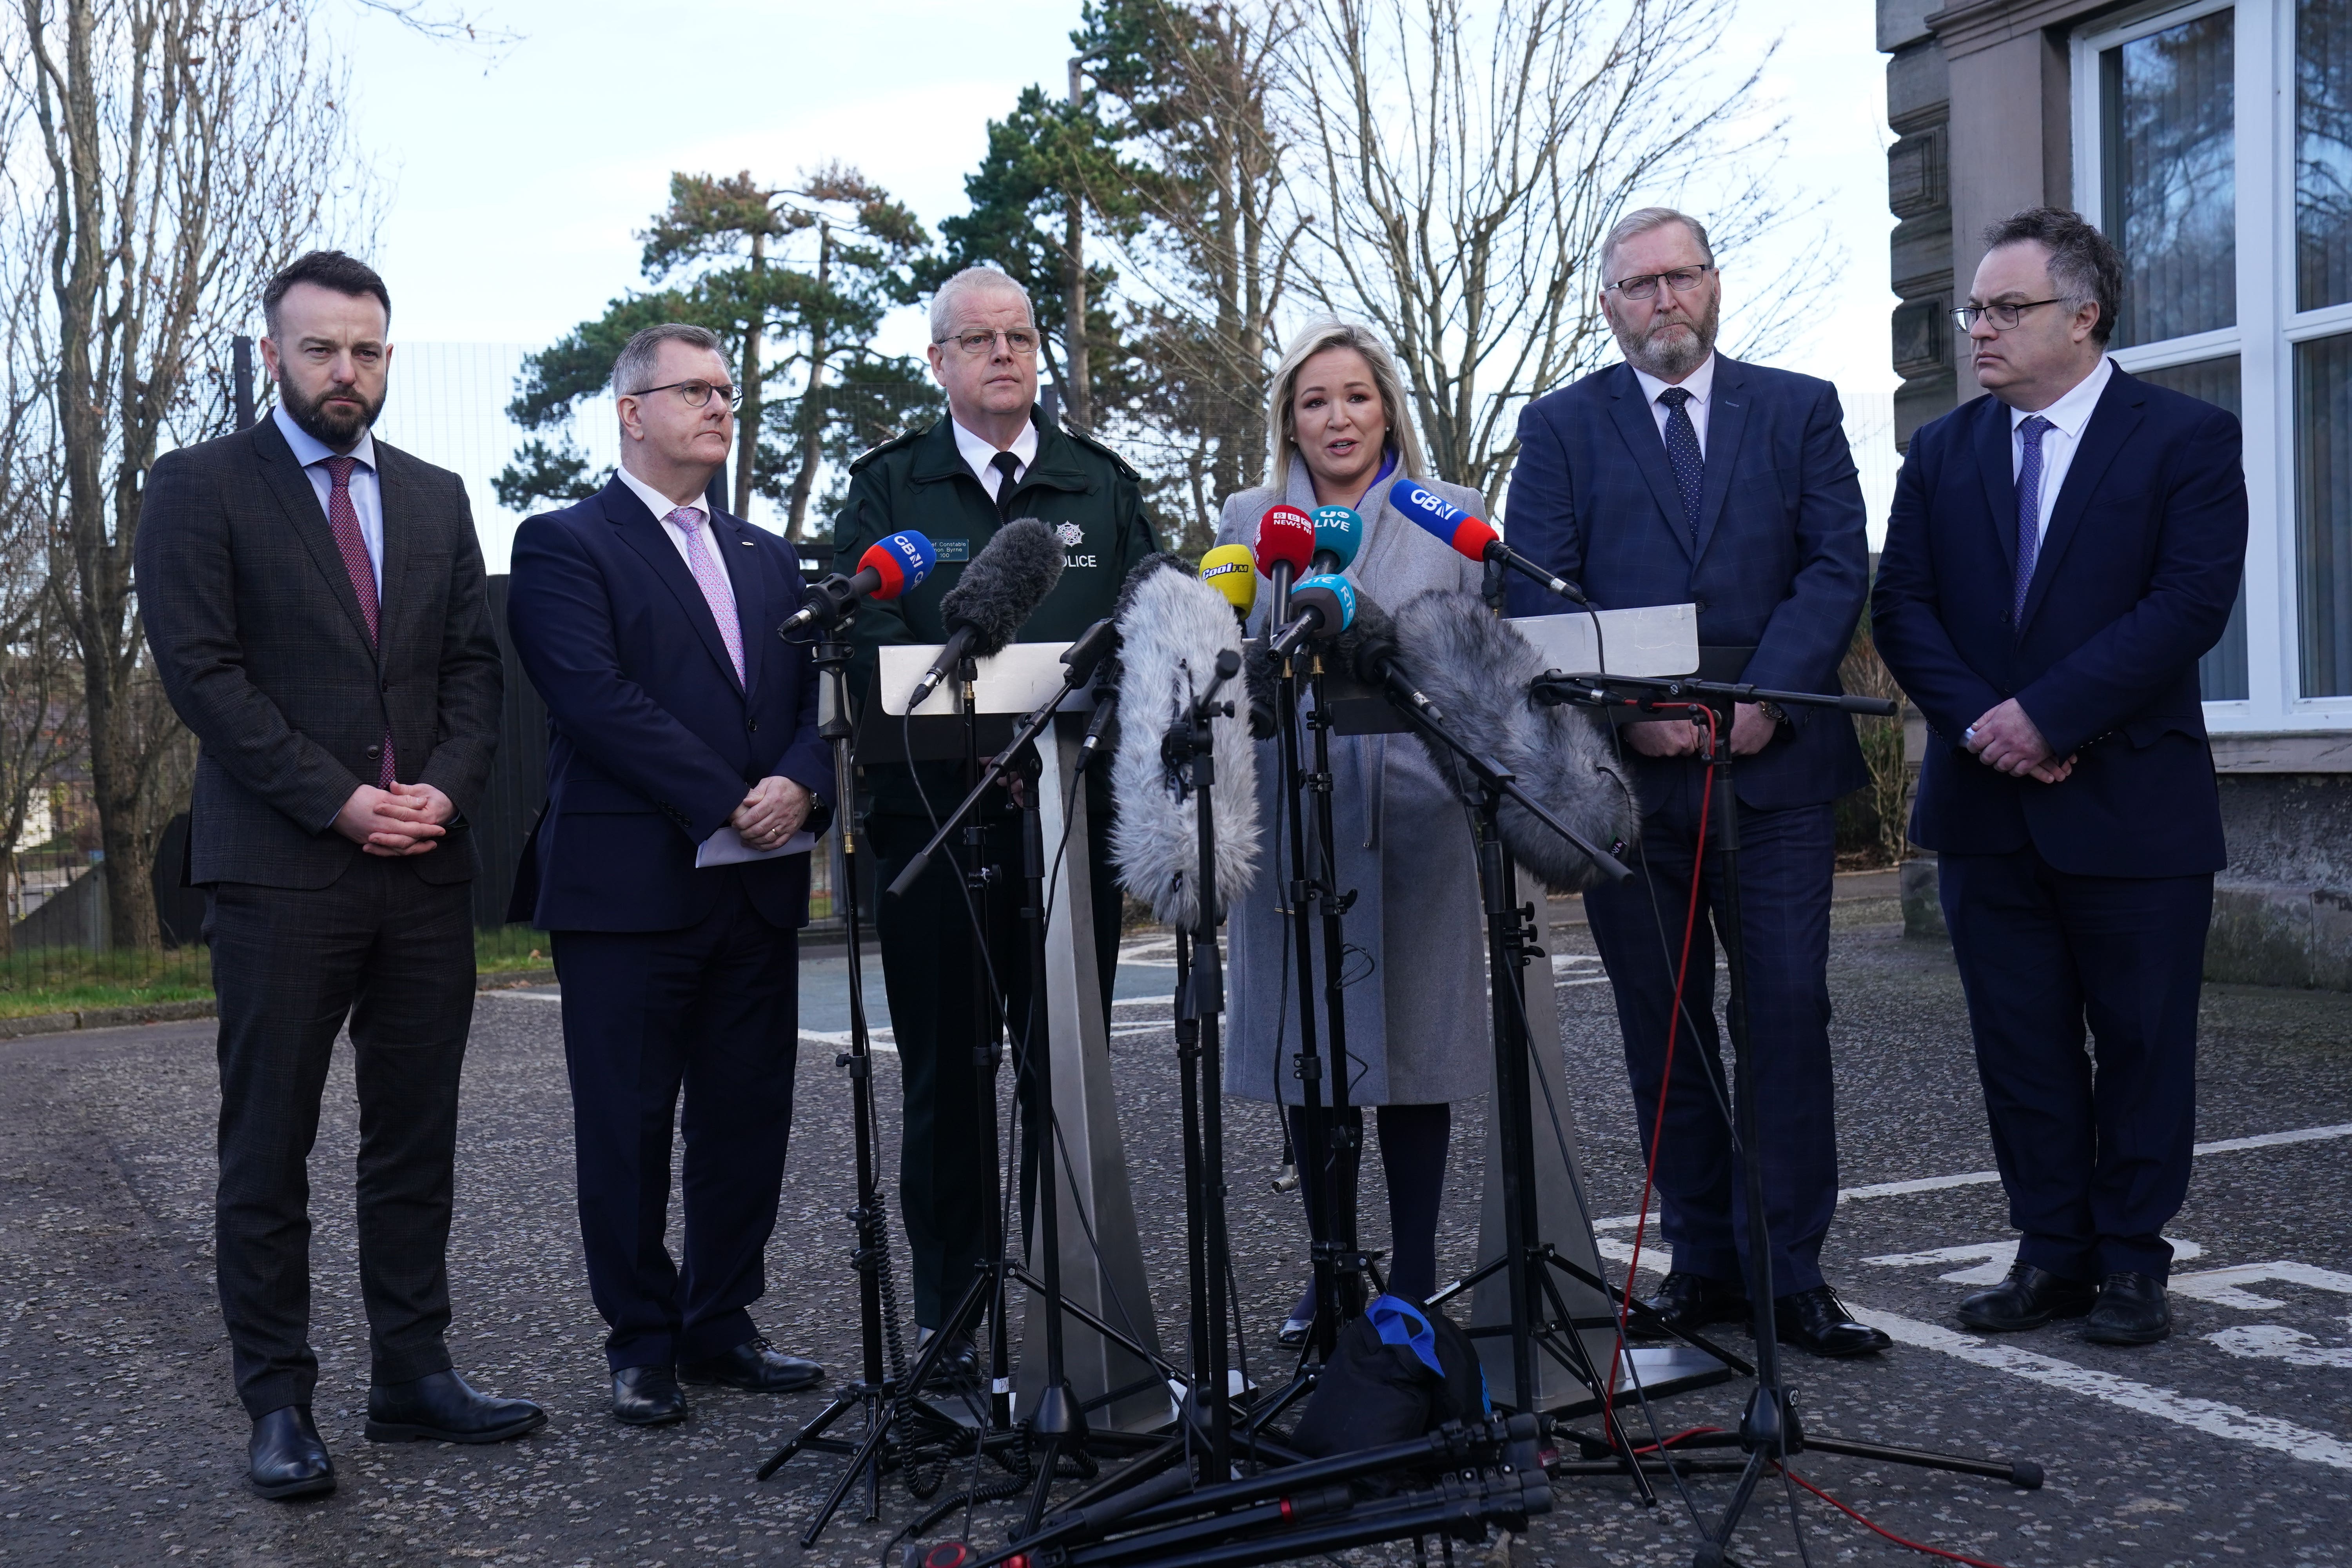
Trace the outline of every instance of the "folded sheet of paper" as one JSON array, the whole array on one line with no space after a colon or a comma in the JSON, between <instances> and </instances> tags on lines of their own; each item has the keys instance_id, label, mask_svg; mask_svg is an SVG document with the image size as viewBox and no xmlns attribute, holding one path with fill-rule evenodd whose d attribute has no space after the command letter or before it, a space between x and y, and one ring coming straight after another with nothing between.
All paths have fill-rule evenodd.
<instances>
[{"instance_id":1,"label":"folded sheet of paper","mask_svg":"<svg viewBox=\"0 0 2352 1568\"><path fill-rule=\"evenodd\" d=\"M794 834L780 846L767 849L758 849L746 845L738 831L730 826L723 826L698 847L695 865L699 868L769 859L810 852L815 842L814 835L805 830Z\"/></svg>"}]
</instances>

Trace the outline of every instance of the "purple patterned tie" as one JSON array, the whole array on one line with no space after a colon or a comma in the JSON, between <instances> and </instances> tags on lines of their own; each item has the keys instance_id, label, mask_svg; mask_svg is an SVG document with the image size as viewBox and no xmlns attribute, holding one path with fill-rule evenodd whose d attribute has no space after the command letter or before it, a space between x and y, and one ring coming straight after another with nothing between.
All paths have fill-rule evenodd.
<instances>
[{"instance_id":1,"label":"purple patterned tie","mask_svg":"<svg viewBox=\"0 0 2352 1568\"><path fill-rule=\"evenodd\" d=\"M372 646L377 643L379 632L379 610L376 579L349 488L351 477L360 462L354 457L336 456L321 460L331 479L328 509L329 522L357 599ZM392 733L387 728L381 745L377 786L389 791L394 780L394 752Z\"/></svg>"},{"instance_id":2,"label":"purple patterned tie","mask_svg":"<svg viewBox=\"0 0 2352 1568\"><path fill-rule=\"evenodd\" d=\"M2021 630L2024 609L2038 555L2040 542L2041 490L2043 468L2042 437L2055 426L2037 414L2021 422L2018 428L2023 437L2023 448L2017 486L2017 542L2012 624Z\"/></svg>"},{"instance_id":3,"label":"purple patterned tie","mask_svg":"<svg viewBox=\"0 0 2352 1568\"><path fill-rule=\"evenodd\" d=\"M681 507L669 513L664 521L677 529L684 541L688 565L713 615L740 684L744 681L745 667L740 629L730 583L725 572L706 547L702 535L702 514L694 508Z\"/></svg>"}]
</instances>

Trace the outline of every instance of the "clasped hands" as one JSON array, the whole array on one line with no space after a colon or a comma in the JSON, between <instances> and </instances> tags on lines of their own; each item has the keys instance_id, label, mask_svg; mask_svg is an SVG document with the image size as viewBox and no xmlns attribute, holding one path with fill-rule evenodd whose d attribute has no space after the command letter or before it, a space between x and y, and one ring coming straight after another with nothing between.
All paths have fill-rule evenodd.
<instances>
[{"instance_id":1,"label":"clasped hands","mask_svg":"<svg viewBox=\"0 0 2352 1568\"><path fill-rule=\"evenodd\" d=\"M1641 754L1660 758L1699 754L1704 750L1701 726L1688 719L1645 721L1624 726L1623 736L1627 743ZM1762 752L1777 733L1777 722L1764 715L1758 704L1737 703L1729 746L1734 756L1751 756Z\"/></svg>"},{"instance_id":2,"label":"clasped hands","mask_svg":"<svg viewBox=\"0 0 2352 1568\"><path fill-rule=\"evenodd\" d=\"M807 818L814 799L811 791L794 781L776 774L760 780L728 820L749 847L764 850L778 847L801 829Z\"/></svg>"},{"instance_id":3,"label":"clasped hands","mask_svg":"<svg viewBox=\"0 0 2352 1568\"><path fill-rule=\"evenodd\" d=\"M388 790L367 784L359 785L339 811L333 822L334 829L361 847L364 853L383 858L399 858L429 853L446 833L445 825L456 816L455 805L444 792L432 784L394 783Z\"/></svg>"},{"instance_id":4,"label":"clasped hands","mask_svg":"<svg viewBox=\"0 0 2352 1568\"><path fill-rule=\"evenodd\" d=\"M2076 755L2055 759L2043 735L2016 700L2010 698L1977 719L1964 739L1965 747L1980 762L2013 777L2029 777L2044 784L2058 784L2070 775L2078 759Z\"/></svg>"}]
</instances>

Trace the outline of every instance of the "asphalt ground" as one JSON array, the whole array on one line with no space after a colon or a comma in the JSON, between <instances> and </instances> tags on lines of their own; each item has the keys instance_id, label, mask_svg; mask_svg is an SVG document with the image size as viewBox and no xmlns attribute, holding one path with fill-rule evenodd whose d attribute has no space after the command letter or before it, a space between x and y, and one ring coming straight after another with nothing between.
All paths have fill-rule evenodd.
<instances>
[{"instance_id":1,"label":"asphalt ground","mask_svg":"<svg viewBox=\"0 0 2352 1568\"><path fill-rule=\"evenodd\" d=\"M338 1057L314 1163L314 1338L323 1365L315 1412L341 1474L333 1497L296 1506L259 1502L241 1484L245 1434L211 1284L214 1079L209 1021L0 1043L0 1563L873 1563L917 1505L892 1489L878 1526L845 1515L805 1554L793 1542L832 1477L831 1459L802 1459L763 1485L752 1470L824 1398L698 1391L688 1424L646 1432L614 1424L572 1215L571 1137L556 1007L542 991L482 998L467 1068L452 1266L457 1363L479 1387L541 1399L553 1418L533 1437L489 1448L369 1444L361 1436L367 1367L350 1215L356 1121L347 1053ZM2173 1339L2137 1352L2090 1346L2063 1327L1999 1340L1958 1333L1949 1307L2010 1246L1948 955L1901 939L1888 905L1843 907L1832 962L1843 1183L1849 1192L1826 1250L1831 1279L1900 1342L1887 1356L1857 1363L1790 1363L1813 1427L1890 1443L2039 1459L2050 1476L2043 1490L1813 1454L1797 1470L1898 1534L2004 1565L2352 1563L2352 998L2210 986L2204 1002L2198 1170L2172 1236L2200 1250L2178 1267ZM856 1361L846 1091L825 1043L804 1045L793 1151L759 1322L779 1344L846 1371ZM1134 949L1112 1046L1123 1129L1163 1341L1176 1342L1184 1260L1163 950ZM1612 1006L1580 931L1564 928L1554 942L1573 1106L1605 1251L1624 1253L1641 1177ZM1295 1201L1269 1190L1279 1135L1264 1107L1228 1103L1236 1262L1259 1373L1277 1363L1272 1330L1301 1277L1303 1230ZM1684 1563L1696 1533L1678 1500L1644 1510L1620 1480L1575 1479L1511 1552L1520 1563ZM1809 1563L1923 1563L1808 1497L1796 1510ZM1789 1499L1768 1489L1738 1541L1741 1563L1800 1561ZM1475 1263L1477 1176L1458 1171L1446 1198L1442 1270ZM1668 1429L1733 1422L1743 1387L1732 1384L1661 1403ZM836 1023L841 956L809 959L811 1033ZM886 1054L877 1078L887 1148L896 1149L895 1066ZM1386 1230L1377 1160L1366 1162L1367 1242ZM1457 1120L1457 1158L1475 1166L1483 1130L1475 1109ZM1711 1475L1689 1486L1703 1516L1721 1510L1730 1481ZM973 1519L975 1538L1003 1540L1002 1507ZM1350 1553L1368 1562L1411 1562L1403 1548Z\"/></svg>"}]
</instances>

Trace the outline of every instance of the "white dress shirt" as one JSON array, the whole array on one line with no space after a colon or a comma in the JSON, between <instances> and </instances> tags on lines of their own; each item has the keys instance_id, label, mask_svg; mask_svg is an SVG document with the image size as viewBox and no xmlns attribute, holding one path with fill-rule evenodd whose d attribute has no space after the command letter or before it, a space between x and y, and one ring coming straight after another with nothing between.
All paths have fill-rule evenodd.
<instances>
[{"instance_id":1,"label":"white dress shirt","mask_svg":"<svg viewBox=\"0 0 2352 1568\"><path fill-rule=\"evenodd\" d=\"M701 496L681 502L669 500L623 466L615 469L620 479L644 502L662 526L662 531L692 572L692 563L688 542L688 531L700 538L715 562L718 558L715 540L709 537L708 505ZM692 513L693 524L691 531L668 521L671 513L682 508Z\"/></svg>"},{"instance_id":2,"label":"white dress shirt","mask_svg":"<svg viewBox=\"0 0 2352 1568\"><path fill-rule=\"evenodd\" d=\"M2041 435L2042 475L2040 481L2037 540L2045 538L2056 500L2084 430L2114 372L2113 362L2103 354L2096 366L2079 383L2048 406L2036 412L2011 408L2012 473L2013 484L2021 474L2025 439L2017 432L2023 422L2036 413L2054 426Z\"/></svg>"},{"instance_id":3,"label":"white dress shirt","mask_svg":"<svg viewBox=\"0 0 2352 1568\"><path fill-rule=\"evenodd\" d=\"M375 581L379 605L383 600L383 512L372 431L364 431L351 452L341 455L295 423L281 403L272 409L272 419L304 469L316 494L322 513L329 513L333 477L323 465L328 458L349 455L359 463L350 476L348 489Z\"/></svg>"},{"instance_id":4,"label":"white dress shirt","mask_svg":"<svg viewBox=\"0 0 2352 1568\"><path fill-rule=\"evenodd\" d=\"M1679 384L1669 384L1634 366L1634 373L1646 398L1663 440L1671 409L1657 399L1670 384L1678 385L1692 395L1685 407L1695 429L1702 460L1706 449L1715 358L1711 351L1706 360Z\"/></svg>"},{"instance_id":5,"label":"white dress shirt","mask_svg":"<svg viewBox=\"0 0 2352 1568\"><path fill-rule=\"evenodd\" d=\"M985 438L970 431L951 418L950 422L958 450L989 495L998 500L1003 476L992 464L1001 449ZM1020 433L1009 449L1019 461L1012 480L1017 486L1034 462L1039 445L1037 429L1034 423L1024 420Z\"/></svg>"}]
</instances>

